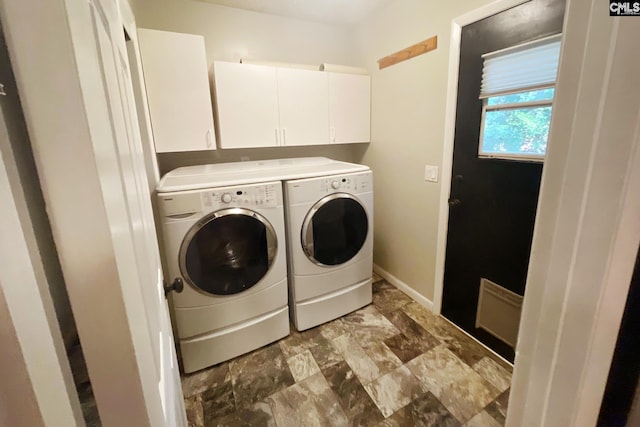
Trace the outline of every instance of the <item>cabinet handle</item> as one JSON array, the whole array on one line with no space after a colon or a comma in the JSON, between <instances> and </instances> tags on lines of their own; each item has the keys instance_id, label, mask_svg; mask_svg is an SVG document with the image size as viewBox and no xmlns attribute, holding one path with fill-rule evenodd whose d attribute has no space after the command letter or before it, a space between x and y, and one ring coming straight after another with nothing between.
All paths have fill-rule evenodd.
<instances>
[{"instance_id":1,"label":"cabinet handle","mask_svg":"<svg viewBox=\"0 0 640 427\"><path fill-rule=\"evenodd\" d=\"M276 146L280 145L279 136L278 128L273 129L275 130L275 136Z\"/></svg>"},{"instance_id":2,"label":"cabinet handle","mask_svg":"<svg viewBox=\"0 0 640 427\"><path fill-rule=\"evenodd\" d=\"M286 145L286 128L282 128L282 145Z\"/></svg>"},{"instance_id":3,"label":"cabinet handle","mask_svg":"<svg viewBox=\"0 0 640 427\"><path fill-rule=\"evenodd\" d=\"M213 148L212 130L213 129L208 129L207 132L207 147L211 148L212 146Z\"/></svg>"},{"instance_id":4,"label":"cabinet handle","mask_svg":"<svg viewBox=\"0 0 640 427\"><path fill-rule=\"evenodd\" d=\"M335 127L331 127L330 135L331 141L331 142L335 142L335 136L336 132L335 131Z\"/></svg>"}]
</instances>

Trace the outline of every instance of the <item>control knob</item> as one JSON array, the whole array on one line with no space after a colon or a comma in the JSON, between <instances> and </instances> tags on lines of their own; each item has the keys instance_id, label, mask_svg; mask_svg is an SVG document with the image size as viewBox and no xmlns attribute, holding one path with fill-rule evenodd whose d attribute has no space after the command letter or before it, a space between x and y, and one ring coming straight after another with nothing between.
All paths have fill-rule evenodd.
<instances>
[{"instance_id":1,"label":"control knob","mask_svg":"<svg viewBox=\"0 0 640 427\"><path fill-rule=\"evenodd\" d=\"M335 180L331 182L331 187L334 189L338 189L340 185L340 184L338 180Z\"/></svg>"},{"instance_id":2,"label":"control knob","mask_svg":"<svg viewBox=\"0 0 640 427\"><path fill-rule=\"evenodd\" d=\"M230 193L224 193L221 197L222 202L225 203L229 203L232 201L232 197Z\"/></svg>"}]
</instances>

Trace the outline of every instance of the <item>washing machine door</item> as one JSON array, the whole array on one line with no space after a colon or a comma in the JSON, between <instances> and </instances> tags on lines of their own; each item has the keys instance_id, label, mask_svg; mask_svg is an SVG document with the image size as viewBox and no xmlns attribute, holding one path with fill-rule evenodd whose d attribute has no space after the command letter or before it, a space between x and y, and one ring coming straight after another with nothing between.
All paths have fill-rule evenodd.
<instances>
[{"instance_id":1,"label":"washing machine door","mask_svg":"<svg viewBox=\"0 0 640 427\"><path fill-rule=\"evenodd\" d=\"M242 208L231 208L214 212L204 217L189 230L181 246L179 257L181 272L186 282L196 290L209 295L230 295L240 293L254 286L266 275L274 261L277 250L277 240L275 232L268 220L258 213Z\"/></svg>"},{"instance_id":2,"label":"washing machine door","mask_svg":"<svg viewBox=\"0 0 640 427\"><path fill-rule=\"evenodd\" d=\"M345 193L335 193L325 197L316 203L308 213L303 224L301 235L301 241L303 249L308 258L317 265L330 266L340 265L350 260L358 253L365 243L368 232L368 219L366 211L361 202L352 195Z\"/></svg>"}]
</instances>

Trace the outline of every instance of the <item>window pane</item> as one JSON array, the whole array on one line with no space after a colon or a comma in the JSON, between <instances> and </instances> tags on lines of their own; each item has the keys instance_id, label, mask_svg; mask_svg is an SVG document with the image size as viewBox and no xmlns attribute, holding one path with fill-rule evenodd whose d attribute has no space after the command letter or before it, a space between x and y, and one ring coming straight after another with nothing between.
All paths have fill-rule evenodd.
<instances>
[{"instance_id":1,"label":"window pane","mask_svg":"<svg viewBox=\"0 0 640 427\"><path fill-rule=\"evenodd\" d=\"M546 150L552 107L548 106L498 110L488 110L485 114L484 129L481 144L481 154L512 155L510 154L523 155L544 156Z\"/></svg>"},{"instance_id":2,"label":"window pane","mask_svg":"<svg viewBox=\"0 0 640 427\"><path fill-rule=\"evenodd\" d=\"M554 95L554 88L546 88L548 89L537 90L506 95L502 96L488 97L488 103L489 106L536 101L545 100L552 100Z\"/></svg>"}]
</instances>

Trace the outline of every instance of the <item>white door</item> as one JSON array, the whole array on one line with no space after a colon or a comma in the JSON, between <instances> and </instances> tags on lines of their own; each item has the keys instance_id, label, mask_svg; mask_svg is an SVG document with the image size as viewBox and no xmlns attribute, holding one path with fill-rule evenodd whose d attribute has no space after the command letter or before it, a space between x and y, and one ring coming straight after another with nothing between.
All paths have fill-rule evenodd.
<instances>
[{"instance_id":1,"label":"white door","mask_svg":"<svg viewBox=\"0 0 640 427\"><path fill-rule=\"evenodd\" d=\"M289 68L278 68L277 72L279 119L282 146L329 144L329 90L327 73L319 71Z\"/></svg>"},{"instance_id":2,"label":"white door","mask_svg":"<svg viewBox=\"0 0 640 427\"><path fill-rule=\"evenodd\" d=\"M150 390L159 390L159 401L151 402L150 409L161 404L165 426L178 426L184 424L184 409L179 384L179 377L170 323L163 288L163 281L150 196L147 183L144 160L122 23L114 4L106 0L94 0L92 7L94 33L101 64L105 95L107 99L112 130L112 142L116 149L118 170L104 171L103 179L121 187L127 216L115 219L110 223L112 232L127 234L123 239L123 247L115 247L118 265L131 274L130 278L140 285L142 306L146 319L146 335L150 341L153 354ZM159 414L150 414L150 420L154 419ZM129 257L131 248L135 254L133 258ZM124 247L130 242L133 247ZM107 205L112 200L104 200Z\"/></svg>"}]
</instances>

